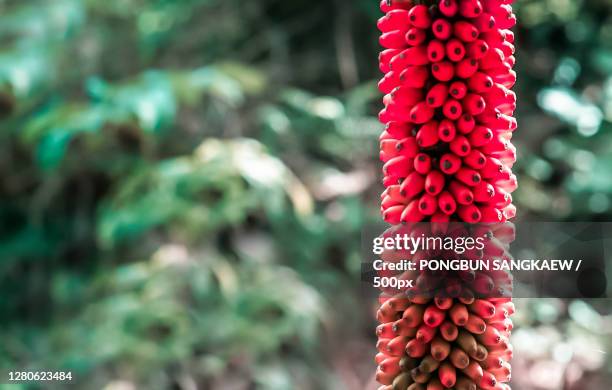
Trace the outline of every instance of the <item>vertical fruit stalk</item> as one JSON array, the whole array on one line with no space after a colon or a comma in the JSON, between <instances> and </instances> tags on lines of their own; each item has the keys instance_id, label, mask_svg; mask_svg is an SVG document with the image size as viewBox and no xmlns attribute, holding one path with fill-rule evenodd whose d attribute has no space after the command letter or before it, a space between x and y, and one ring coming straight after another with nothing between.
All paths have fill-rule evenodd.
<instances>
[{"instance_id":1,"label":"vertical fruit stalk","mask_svg":"<svg viewBox=\"0 0 612 390\"><path fill-rule=\"evenodd\" d=\"M516 96L511 90L515 82L514 34L509 30L517 23L511 7L512 0L381 0L381 10L386 14L378 21L383 49L380 55L380 68L384 75L379 85L385 107L378 116L386 126L380 138L385 190L382 196L381 210L385 221L392 225L426 222L441 224L457 222L471 224L462 234L473 235L489 225L490 250L507 256L507 246L501 238L507 235L506 221L516 216L511 194L517 188L517 180L511 169L516 157L516 150L510 141L517 124L513 115L516 105ZM497 277L508 283L508 275L489 275L476 273L458 276L457 281L443 280L444 293L431 296L383 293L380 300L378 336L377 379L384 389L434 390L447 388L466 389L509 389L511 348L508 340L512 326L509 317L515 309L509 297L491 292L499 287ZM430 280L432 276L420 275L419 280ZM483 253L473 253L475 259Z\"/></svg>"}]
</instances>

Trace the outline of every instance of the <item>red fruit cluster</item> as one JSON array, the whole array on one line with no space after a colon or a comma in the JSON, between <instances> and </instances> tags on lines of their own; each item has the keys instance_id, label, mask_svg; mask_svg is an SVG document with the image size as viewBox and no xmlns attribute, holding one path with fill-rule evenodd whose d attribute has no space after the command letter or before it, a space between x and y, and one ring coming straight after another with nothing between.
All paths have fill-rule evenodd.
<instances>
[{"instance_id":1,"label":"red fruit cluster","mask_svg":"<svg viewBox=\"0 0 612 390\"><path fill-rule=\"evenodd\" d=\"M483 271L466 270L453 273L444 273L428 271L391 271L392 267L379 272L379 276L392 277L402 280L415 280L415 286L406 290L395 288L384 288L379 300L380 306L376 316L380 324L377 328L378 344L376 380L382 384L380 390L436 390L450 388L465 390L485 389L506 390L511 376L512 349L509 340L513 325L510 317L514 312L514 306L511 300L512 278L507 272L495 270ZM471 225L455 224L410 224L389 228L382 237L405 236L488 237L484 247L478 251L472 250L461 253L449 253L445 250L421 250L414 254L406 250L385 250L380 257L387 264L405 260L417 262L421 259L510 259L509 245L514 239L514 226L509 222L501 224Z\"/></svg>"},{"instance_id":2,"label":"red fruit cluster","mask_svg":"<svg viewBox=\"0 0 612 390\"><path fill-rule=\"evenodd\" d=\"M379 84L385 107L378 116L387 127L380 137L380 158L385 163L383 167L385 191L382 195L382 214L388 223L427 221L439 222L462 221L471 223L484 222L503 222L515 216L511 193L517 188L517 180L511 169L516 157L516 150L510 141L517 124L513 115L516 105L516 95L511 90L515 82L514 34L509 30L516 22L509 0L440 0L429 6L406 0L383 0L380 7L386 14L377 22L381 32L380 43L386 49L380 53L380 69L385 74Z\"/></svg>"},{"instance_id":3,"label":"red fruit cluster","mask_svg":"<svg viewBox=\"0 0 612 390\"><path fill-rule=\"evenodd\" d=\"M479 299L463 297L458 299L442 298L431 299L414 297L408 300L405 296L381 297L378 319L381 323L377 329L378 338L376 361L378 365L376 379L382 385L379 390L442 390L448 388L460 390L503 390L510 389L508 384L511 374L510 360L512 356L512 349L508 339L512 326L509 316L514 313L514 304L508 299Z\"/></svg>"},{"instance_id":4,"label":"red fruit cluster","mask_svg":"<svg viewBox=\"0 0 612 390\"><path fill-rule=\"evenodd\" d=\"M517 187L516 177L511 170L516 158L516 150L510 140L517 125L513 114L516 107L516 96L511 90L515 82L514 34L509 30L517 22L511 7L512 0L381 0L381 8L385 15L377 22L381 32L380 43L385 49L380 55L380 69L385 75L379 84L385 107L378 116L387 127L380 138L385 188L381 208L385 221L393 225L423 221L432 222L430 234L450 234L444 227L449 222L488 223L491 237L504 236L504 222L516 216L511 194ZM514 307L509 296L494 294L496 287L511 285L511 276L499 274L460 272L455 274L426 273L394 276L418 281L416 291L384 291L380 299L378 336L377 377L382 390L437 390L445 388L499 390L509 389L511 349L509 342ZM507 256L508 246L492 240L484 251L489 256ZM385 261L407 259L402 253L390 253ZM464 235L476 234L478 228L471 226Z\"/></svg>"}]
</instances>

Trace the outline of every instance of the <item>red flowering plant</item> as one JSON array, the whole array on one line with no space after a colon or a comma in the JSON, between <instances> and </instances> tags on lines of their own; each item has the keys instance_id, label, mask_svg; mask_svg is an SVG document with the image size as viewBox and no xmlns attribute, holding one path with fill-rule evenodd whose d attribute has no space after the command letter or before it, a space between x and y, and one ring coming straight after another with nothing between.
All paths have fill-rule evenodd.
<instances>
[{"instance_id":1,"label":"red flowering plant","mask_svg":"<svg viewBox=\"0 0 612 390\"><path fill-rule=\"evenodd\" d=\"M465 257L478 258L484 255L507 256L508 244L511 239L507 222L517 213L510 194L517 188L517 178L511 171L517 155L510 139L518 124L513 116L516 106L516 96L511 89L516 81L513 32L509 29L516 23L510 0L448 0L432 1L382 0L380 9L386 14L379 19L380 43L384 48L380 55L380 69L385 74L379 84L385 106L378 116L385 127L380 139L385 191L382 195L381 210L384 220L391 225L403 224L409 235L419 230L413 223L429 222L429 233L471 236L481 235L486 229L487 245ZM509 338L512 327L509 317L515 310L508 293L512 278L508 275L465 271L454 276L425 274L415 275L419 294L385 290L380 299L378 336L377 379L382 385L381 389L509 389L511 349ZM463 223L473 226L457 230L439 226L450 223ZM383 256L396 259L399 254L386 252Z\"/></svg>"}]
</instances>

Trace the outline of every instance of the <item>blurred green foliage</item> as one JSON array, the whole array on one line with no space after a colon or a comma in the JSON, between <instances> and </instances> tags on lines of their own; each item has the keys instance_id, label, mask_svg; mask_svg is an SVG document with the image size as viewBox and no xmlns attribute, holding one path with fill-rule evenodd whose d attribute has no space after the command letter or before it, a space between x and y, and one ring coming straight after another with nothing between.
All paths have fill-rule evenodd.
<instances>
[{"instance_id":1,"label":"blurred green foliage","mask_svg":"<svg viewBox=\"0 0 612 390\"><path fill-rule=\"evenodd\" d=\"M612 4L609 0L579 1L549 0L545 1L518 1L521 23L516 34L519 40L518 67L520 82L517 89L520 101L518 114L522 130L518 140L520 159L521 187L516 195L524 213L529 212L546 219L588 220L593 219L608 220L611 214L612 188L609 171L612 160L612 95L609 90L612 85Z\"/></svg>"},{"instance_id":2,"label":"blurred green foliage","mask_svg":"<svg viewBox=\"0 0 612 390\"><path fill-rule=\"evenodd\" d=\"M315 1L157 0L0 1L0 115L0 367L72 369L79 388L224 388L301 389L350 387L352 376L363 383L369 379L373 352L371 307L361 299L359 244L362 225L378 218L377 112L379 108L376 21L379 16L376 1L362 0L350 3ZM612 180L608 170L612 161L612 21L609 1L520 0L517 6L522 24L518 29L519 112L520 190L516 195L522 214L554 219L604 219L612 215Z\"/></svg>"}]
</instances>

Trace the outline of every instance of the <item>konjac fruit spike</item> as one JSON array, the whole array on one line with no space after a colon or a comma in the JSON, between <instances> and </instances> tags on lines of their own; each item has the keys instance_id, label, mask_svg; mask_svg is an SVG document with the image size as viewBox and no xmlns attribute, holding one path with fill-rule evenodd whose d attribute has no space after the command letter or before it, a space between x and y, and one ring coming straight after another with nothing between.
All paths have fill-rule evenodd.
<instances>
[{"instance_id":1,"label":"konjac fruit spike","mask_svg":"<svg viewBox=\"0 0 612 390\"><path fill-rule=\"evenodd\" d=\"M481 257L509 258L509 244L515 237L513 228L505 222L517 215L511 194L519 184L511 169L517 157L511 138L518 125L514 116L517 102L516 94L511 90L516 81L515 64L515 35L509 30L516 22L510 0L382 0L380 5L384 15L377 21L382 49L379 58L379 68L384 75L377 86L384 96L379 118L386 126L379 139L385 190L381 196L381 213L386 222L399 228L405 228L412 236L487 237L484 248L466 250L460 258L473 259ZM512 290L512 279L507 273L469 270L439 274L427 272L385 270L378 274L416 282L416 290L407 295L404 289L383 288L378 312L376 374L382 389L435 390L453 388L460 390L507 389L511 373L510 360L513 354L509 339L513 326L510 318L515 309L509 296L496 294ZM384 262L396 262L402 259L435 258L430 251L421 250L412 254L390 251L380 255ZM466 222L468 227L453 227L448 222ZM436 223L418 227L412 225L422 221Z\"/></svg>"}]
</instances>

